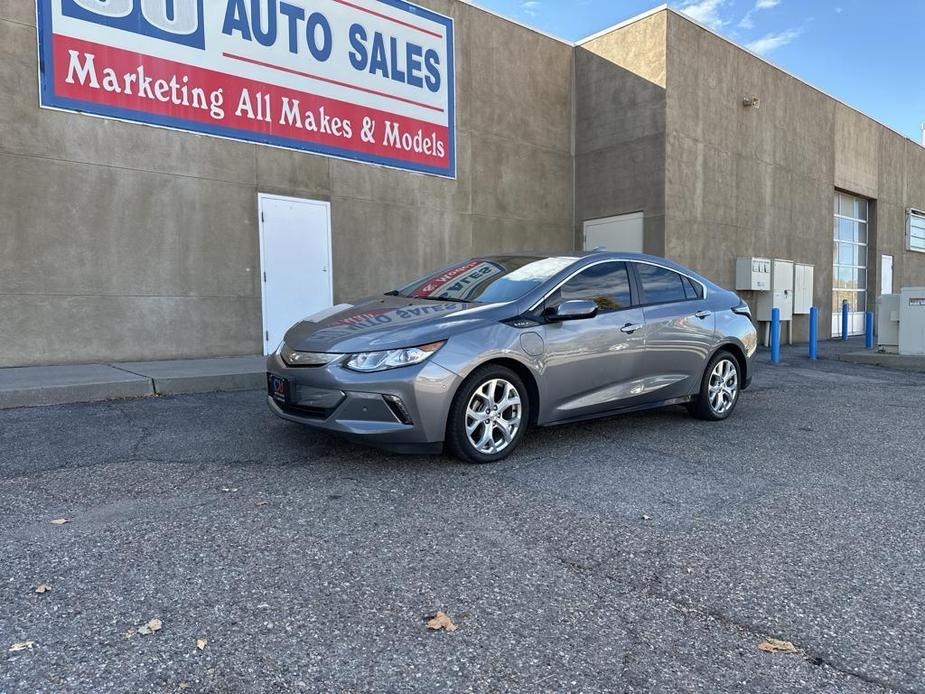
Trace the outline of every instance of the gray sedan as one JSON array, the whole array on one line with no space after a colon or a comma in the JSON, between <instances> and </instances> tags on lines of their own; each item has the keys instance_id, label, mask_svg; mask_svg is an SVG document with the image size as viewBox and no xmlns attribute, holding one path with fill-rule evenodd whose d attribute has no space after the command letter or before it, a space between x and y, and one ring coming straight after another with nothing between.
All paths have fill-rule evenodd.
<instances>
[{"instance_id":1,"label":"gray sedan","mask_svg":"<svg viewBox=\"0 0 925 694\"><path fill-rule=\"evenodd\" d=\"M669 260L640 254L593 253L561 255L504 255L476 258L447 267L386 294L339 306L307 318L291 328L276 353L267 358L268 407L280 417L400 452L447 451L468 462L495 462L510 455L530 426L549 426L669 405L685 405L695 417L713 421L729 418L749 381L757 338L747 305L735 294Z\"/></svg>"}]
</instances>

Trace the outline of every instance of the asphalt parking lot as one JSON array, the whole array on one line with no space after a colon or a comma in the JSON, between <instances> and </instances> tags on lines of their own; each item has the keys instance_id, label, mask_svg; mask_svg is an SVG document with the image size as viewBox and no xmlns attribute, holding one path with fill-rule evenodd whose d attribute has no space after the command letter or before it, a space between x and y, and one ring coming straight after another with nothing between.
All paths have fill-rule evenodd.
<instances>
[{"instance_id":1,"label":"asphalt parking lot","mask_svg":"<svg viewBox=\"0 0 925 694\"><path fill-rule=\"evenodd\" d=\"M4 411L0 419L0 692L205 691L214 692L474 690L484 691L925 692L925 432L925 377L827 361L813 365L794 354L779 368L761 364L732 421L704 424L675 409L534 432L511 460L492 466L474 467L439 457L397 457L349 444L272 418L259 392L196 395ZM429 631L424 620L441 609L459 626L455 633ZM798 653L767 653L757 646L769 637L793 642ZM156 617L162 628L146 636L136 630Z\"/></svg>"}]
</instances>

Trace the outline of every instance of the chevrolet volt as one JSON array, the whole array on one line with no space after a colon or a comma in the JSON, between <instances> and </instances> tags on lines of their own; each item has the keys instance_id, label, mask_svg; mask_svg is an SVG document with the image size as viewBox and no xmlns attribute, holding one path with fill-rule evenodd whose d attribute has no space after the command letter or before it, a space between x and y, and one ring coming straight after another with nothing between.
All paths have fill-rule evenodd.
<instances>
[{"instance_id":1,"label":"chevrolet volt","mask_svg":"<svg viewBox=\"0 0 925 694\"><path fill-rule=\"evenodd\" d=\"M639 254L597 252L584 254L483 256L452 265L394 290L309 316L289 329L279 349L267 359L268 407L279 417L401 452L445 450L466 461L485 464L511 455L530 427L543 427L671 405L684 405L698 419L717 421L730 417L749 382L757 338L748 307L736 294L667 259Z\"/></svg>"}]
</instances>

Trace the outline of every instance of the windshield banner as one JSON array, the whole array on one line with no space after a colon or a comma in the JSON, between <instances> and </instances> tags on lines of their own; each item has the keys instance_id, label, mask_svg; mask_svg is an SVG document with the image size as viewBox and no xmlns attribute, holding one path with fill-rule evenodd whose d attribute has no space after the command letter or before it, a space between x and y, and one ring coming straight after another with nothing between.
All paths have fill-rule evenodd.
<instances>
[{"instance_id":1,"label":"windshield banner","mask_svg":"<svg viewBox=\"0 0 925 694\"><path fill-rule=\"evenodd\" d=\"M475 288L487 280L504 272L504 268L497 264L487 261L477 259L450 269L442 273L429 278L425 283L415 288L409 296L416 298L443 298L464 300L473 295Z\"/></svg>"},{"instance_id":2,"label":"windshield banner","mask_svg":"<svg viewBox=\"0 0 925 694\"><path fill-rule=\"evenodd\" d=\"M294 149L449 177L456 177L454 36L453 19L400 0L38 0L40 105Z\"/></svg>"}]
</instances>

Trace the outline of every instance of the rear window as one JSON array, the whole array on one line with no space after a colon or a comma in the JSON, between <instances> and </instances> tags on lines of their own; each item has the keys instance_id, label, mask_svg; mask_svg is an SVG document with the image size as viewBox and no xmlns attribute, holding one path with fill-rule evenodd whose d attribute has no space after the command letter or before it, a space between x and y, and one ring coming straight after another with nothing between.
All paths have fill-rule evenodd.
<instances>
[{"instance_id":1,"label":"rear window","mask_svg":"<svg viewBox=\"0 0 925 694\"><path fill-rule=\"evenodd\" d=\"M688 299L698 299L703 298L703 288L699 283L694 281L687 277L681 276L683 277L685 292Z\"/></svg>"},{"instance_id":2,"label":"rear window","mask_svg":"<svg viewBox=\"0 0 925 694\"><path fill-rule=\"evenodd\" d=\"M636 266L642 286L645 304L651 304L666 303L684 301L690 298L687 291L693 291L692 286L689 290L685 285L686 278L675 272L658 266L639 263Z\"/></svg>"}]
</instances>

